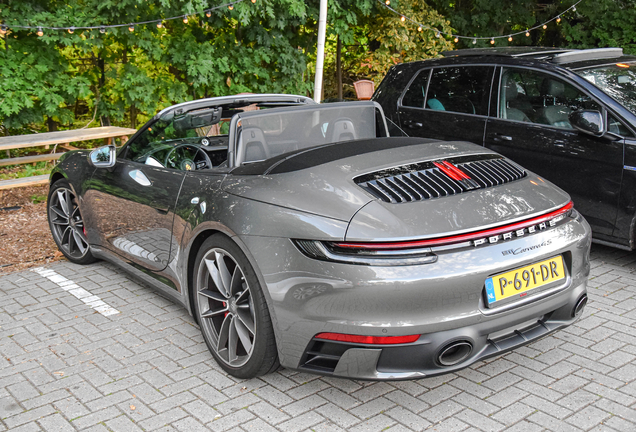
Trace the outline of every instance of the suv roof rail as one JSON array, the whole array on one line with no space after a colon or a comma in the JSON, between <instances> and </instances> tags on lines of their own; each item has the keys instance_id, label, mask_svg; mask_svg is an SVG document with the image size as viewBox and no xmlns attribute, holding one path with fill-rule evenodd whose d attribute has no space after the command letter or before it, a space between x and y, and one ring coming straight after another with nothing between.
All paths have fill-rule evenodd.
<instances>
[{"instance_id":1,"label":"suv roof rail","mask_svg":"<svg viewBox=\"0 0 636 432\"><path fill-rule=\"evenodd\" d=\"M444 57L461 56L492 56L515 57L536 57L562 53L573 51L570 49L565 49L546 47L496 47L492 48L477 48L448 51L441 52Z\"/></svg>"},{"instance_id":2,"label":"suv roof rail","mask_svg":"<svg viewBox=\"0 0 636 432\"><path fill-rule=\"evenodd\" d=\"M575 50L555 55L552 59L552 62L559 64L571 63L580 61L591 60L615 58L623 56L623 48L598 48L596 49Z\"/></svg>"}]
</instances>

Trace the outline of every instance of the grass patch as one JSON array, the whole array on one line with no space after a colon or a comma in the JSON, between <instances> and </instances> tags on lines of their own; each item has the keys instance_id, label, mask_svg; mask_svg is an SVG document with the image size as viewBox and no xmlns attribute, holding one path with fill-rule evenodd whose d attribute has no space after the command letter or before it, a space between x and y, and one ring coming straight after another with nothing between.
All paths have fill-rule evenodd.
<instances>
[{"instance_id":1,"label":"grass patch","mask_svg":"<svg viewBox=\"0 0 636 432\"><path fill-rule=\"evenodd\" d=\"M37 195L32 195L30 199L33 204L38 204L44 202L46 202L47 198L47 196L45 195L35 194Z\"/></svg>"},{"instance_id":2,"label":"grass patch","mask_svg":"<svg viewBox=\"0 0 636 432\"><path fill-rule=\"evenodd\" d=\"M41 161L33 164L10 166L3 168L0 172L0 180L5 180L21 178L35 176L39 175L50 174L50 173L55 163L45 161Z\"/></svg>"}]
</instances>

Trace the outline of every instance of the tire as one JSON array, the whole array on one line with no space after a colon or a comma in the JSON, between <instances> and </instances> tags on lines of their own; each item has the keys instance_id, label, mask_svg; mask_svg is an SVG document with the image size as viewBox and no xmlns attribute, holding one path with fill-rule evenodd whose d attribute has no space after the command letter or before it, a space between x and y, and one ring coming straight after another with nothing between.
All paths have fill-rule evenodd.
<instances>
[{"instance_id":1,"label":"tire","mask_svg":"<svg viewBox=\"0 0 636 432\"><path fill-rule=\"evenodd\" d=\"M223 234L214 234L203 243L196 257L193 278L194 311L207 346L219 365L229 374L242 379L247 379L266 374L277 369L279 365L275 339L269 312L264 295L253 268L239 247L231 240Z\"/></svg>"},{"instance_id":2,"label":"tire","mask_svg":"<svg viewBox=\"0 0 636 432\"><path fill-rule=\"evenodd\" d=\"M58 248L69 261L78 264L89 264L96 261L90 250L90 246L86 237L85 230L83 222L75 195L67 180L61 179L52 184L49 191L47 202L47 213L49 225L53 238Z\"/></svg>"}]
</instances>

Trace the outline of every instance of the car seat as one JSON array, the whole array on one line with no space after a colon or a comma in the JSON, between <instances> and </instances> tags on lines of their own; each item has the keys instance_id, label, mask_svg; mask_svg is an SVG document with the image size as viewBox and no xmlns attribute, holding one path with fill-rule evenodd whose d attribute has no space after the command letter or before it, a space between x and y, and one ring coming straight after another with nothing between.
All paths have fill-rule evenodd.
<instances>
[{"instance_id":1,"label":"car seat","mask_svg":"<svg viewBox=\"0 0 636 432\"><path fill-rule=\"evenodd\" d=\"M503 87L505 98L505 105L502 110L502 117L508 119L518 121L531 122L530 118L521 110L510 105L517 101L519 95L518 91L517 84L514 80L509 77L505 77L505 83Z\"/></svg>"},{"instance_id":2,"label":"car seat","mask_svg":"<svg viewBox=\"0 0 636 432\"><path fill-rule=\"evenodd\" d=\"M568 118L569 115L573 110L567 106L560 103L559 98L562 100L565 95L565 84L559 81L547 78L542 83L541 90L544 100L544 107L541 112L540 117L542 123L554 126L572 128Z\"/></svg>"},{"instance_id":3,"label":"car seat","mask_svg":"<svg viewBox=\"0 0 636 432\"><path fill-rule=\"evenodd\" d=\"M243 157L243 162L253 162L267 159L271 156L267 145L263 131L257 127L247 127L242 130L239 141L239 149L243 149L244 159Z\"/></svg>"},{"instance_id":4,"label":"car seat","mask_svg":"<svg viewBox=\"0 0 636 432\"><path fill-rule=\"evenodd\" d=\"M438 100L440 99L434 98L430 98L432 99L428 99L427 103L428 108L435 110L445 111L445 108L441 101Z\"/></svg>"},{"instance_id":5,"label":"car seat","mask_svg":"<svg viewBox=\"0 0 636 432\"><path fill-rule=\"evenodd\" d=\"M339 142L344 141L353 140L357 139L357 134L353 122L349 119L339 119L334 122L331 128L331 133L326 135L331 137L331 142Z\"/></svg>"}]
</instances>

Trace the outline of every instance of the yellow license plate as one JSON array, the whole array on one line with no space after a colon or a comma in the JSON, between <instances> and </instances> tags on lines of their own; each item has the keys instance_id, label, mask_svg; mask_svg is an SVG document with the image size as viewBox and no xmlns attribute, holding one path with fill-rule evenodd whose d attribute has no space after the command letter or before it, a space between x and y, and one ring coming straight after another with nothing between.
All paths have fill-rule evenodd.
<instances>
[{"instance_id":1,"label":"yellow license plate","mask_svg":"<svg viewBox=\"0 0 636 432\"><path fill-rule=\"evenodd\" d=\"M560 255L555 257L520 268L488 278L485 283L487 300L489 305L502 300L515 296L522 297L526 296L529 291L565 278L563 259Z\"/></svg>"}]
</instances>

